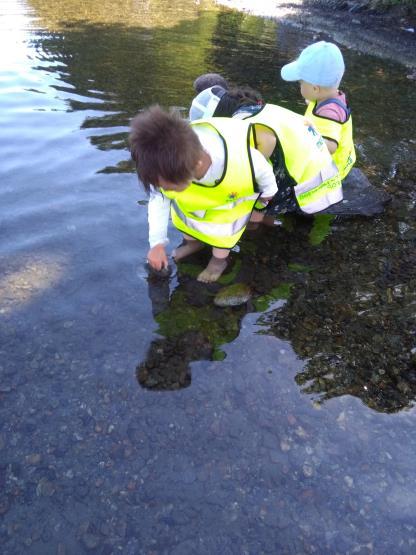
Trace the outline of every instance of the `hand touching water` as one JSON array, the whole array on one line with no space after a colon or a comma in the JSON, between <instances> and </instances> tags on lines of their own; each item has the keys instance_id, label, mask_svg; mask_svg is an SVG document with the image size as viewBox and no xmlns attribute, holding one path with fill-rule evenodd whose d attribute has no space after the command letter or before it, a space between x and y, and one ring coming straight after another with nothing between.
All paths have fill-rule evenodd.
<instances>
[{"instance_id":1,"label":"hand touching water","mask_svg":"<svg viewBox=\"0 0 416 555\"><path fill-rule=\"evenodd\" d=\"M158 271L168 268L168 260L164 244L158 244L153 247L148 251L147 258L148 262L152 268Z\"/></svg>"}]
</instances>

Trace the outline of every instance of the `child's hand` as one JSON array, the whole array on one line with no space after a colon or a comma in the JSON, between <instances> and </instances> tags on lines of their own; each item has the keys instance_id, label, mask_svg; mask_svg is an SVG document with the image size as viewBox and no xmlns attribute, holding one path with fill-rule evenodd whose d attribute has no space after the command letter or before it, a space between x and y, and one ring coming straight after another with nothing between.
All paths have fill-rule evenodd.
<instances>
[{"instance_id":1,"label":"child's hand","mask_svg":"<svg viewBox=\"0 0 416 555\"><path fill-rule=\"evenodd\" d=\"M168 267L168 260L165 248L163 244L158 244L153 247L148 251L147 258L148 262L153 269L159 271Z\"/></svg>"}]
</instances>

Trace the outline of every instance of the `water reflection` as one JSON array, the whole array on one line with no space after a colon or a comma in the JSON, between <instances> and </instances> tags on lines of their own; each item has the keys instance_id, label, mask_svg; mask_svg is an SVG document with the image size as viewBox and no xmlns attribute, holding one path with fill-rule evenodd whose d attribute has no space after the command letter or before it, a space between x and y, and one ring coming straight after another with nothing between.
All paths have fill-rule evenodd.
<instances>
[{"instance_id":1,"label":"water reflection","mask_svg":"<svg viewBox=\"0 0 416 555\"><path fill-rule=\"evenodd\" d=\"M190 362L201 360L222 360L225 356L220 346L231 342L239 335L241 318L247 313L247 306L220 308L214 305L213 300L216 292L222 287L221 283L208 286L195 280L195 276L204 268L204 263L198 265L198 257L194 256L195 265L190 263L180 264L178 271L178 281L171 294L171 283L176 277L164 278L151 273L148 277L148 292L152 305L152 312L158 327L156 333L160 336L152 341L144 361L137 366L137 377L140 384L148 389L171 390L189 386L191 382ZM238 269L240 264L233 265ZM227 279L228 273L223 278Z\"/></svg>"},{"instance_id":2,"label":"water reflection","mask_svg":"<svg viewBox=\"0 0 416 555\"><path fill-rule=\"evenodd\" d=\"M86 116L80 128L87 130L87 135L92 144L103 150L114 151L114 163L100 170L101 173L116 173L133 172L127 151L128 120L140 109L153 103L186 108L192 97L192 83L195 76L202 72L205 64L205 53L209 48L216 21L216 13L207 9L213 7L211 2L197 3L187 0L174 4L164 1L135 2L131 1L115 4L111 2L91 2L87 4L75 0L62 3L62 11L57 8L56 2L34 0L31 4L39 17L38 24L49 29L48 33L40 33L32 39L37 52L38 69L59 74L59 82L52 85L65 100L70 111L83 111ZM124 157L121 161L115 152L124 150Z\"/></svg>"},{"instance_id":3,"label":"water reflection","mask_svg":"<svg viewBox=\"0 0 416 555\"><path fill-rule=\"evenodd\" d=\"M168 0L120 0L115 3L111 0L89 0L87 4L82 0L28 0L29 5L33 7L38 18L38 25L51 31L58 31L70 25L75 27L80 24L91 23L102 26L109 25L122 25L126 27L140 27L149 29L156 28L170 28L183 21L192 21L198 18L203 11L214 7L214 2L210 0L178 0L174 5Z\"/></svg>"}]
</instances>

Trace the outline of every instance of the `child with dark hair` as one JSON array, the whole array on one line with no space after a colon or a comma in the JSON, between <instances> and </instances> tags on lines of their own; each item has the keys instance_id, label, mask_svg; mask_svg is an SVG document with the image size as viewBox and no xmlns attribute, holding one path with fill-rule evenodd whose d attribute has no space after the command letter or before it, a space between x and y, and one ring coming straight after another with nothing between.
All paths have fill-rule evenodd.
<instances>
[{"instance_id":1,"label":"child with dark hair","mask_svg":"<svg viewBox=\"0 0 416 555\"><path fill-rule=\"evenodd\" d=\"M134 117L131 126L130 142L132 158L135 162L139 179L150 194L148 209L150 249L148 253L148 261L152 268L160 270L169 266L166 252L168 219L170 210L173 223L184 235L184 243L173 252L174 259L178 261L209 244L212 248L212 256L207 267L198 277L198 281L215 282L225 270L230 249L238 242L252 216L255 205L262 209L276 192L277 187L272 168L262 154L249 146L250 125L246 122L227 118L217 118L207 121L200 121L190 124L175 113L167 113L157 105Z\"/></svg>"},{"instance_id":2,"label":"child with dark hair","mask_svg":"<svg viewBox=\"0 0 416 555\"><path fill-rule=\"evenodd\" d=\"M193 84L193 87L197 94L208 88L215 86L219 86L226 90L229 88L227 81L220 75L216 73L206 73L196 78Z\"/></svg>"},{"instance_id":3,"label":"child with dark hair","mask_svg":"<svg viewBox=\"0 0 416 555\"><path fill-rule=\"evenodd\" d=\"M300 115L279 106L263 102L260 94L249 88L232 89L227 91L217 86L203 91L194 98L190 110L190 119L223 116L241 119L251 124L251 141L272 163L278 186L278 192L264 213L271 215L289 211L311 214L318 212L342 200L342 188L338 169L333 161L320 134Z\"/></svg>"}]
</instances>

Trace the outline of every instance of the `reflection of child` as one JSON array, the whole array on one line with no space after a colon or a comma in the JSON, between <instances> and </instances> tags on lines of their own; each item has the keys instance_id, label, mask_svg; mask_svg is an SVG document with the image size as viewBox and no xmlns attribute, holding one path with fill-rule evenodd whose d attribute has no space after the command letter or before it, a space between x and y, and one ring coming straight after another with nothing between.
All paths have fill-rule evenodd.
<instances>
[{"instance_id":1,"label":"reflection of child","mask_svg":"<svg viewBox=\"0 0 416 555\"><path fill-rule=\"evenodd\" d=\"M345 68L342 53L336 45L324 41L320 41L309 46L302 51L298 59L284 66L281 71L282 78L287 81L299 81L302 95L308 104L305 114L308 119L324 138L328 148L339 169L342 180L348 173L356 160L353 138L351 111L347 103L345 95L342 91L338 90Z\"/></svg>"},{"instance_id":2,"label":"reflection of child","mask_svg":"<svg viewBox=\"0 0 416 555\"><path fill-rule=\"evenodd\" d=\"M255 204L264 205L278 191L272 168L260 152L248 146L250 127L248 123L227 118L219 118L190 124L177 114L165 112L157 105L137 115L132 122L130 138L131 152L135 162L139 179L147 191L151 192L148 210L150 249L148 253L149 264L157 271L168 266L166 251L169 210L174 224L184 235L185 243L173 252L173 258L177 261L199 250L206 244L212 245L212 257L207 267L198 277L199 281L212 282L218 279L226 267L229 251L238 241L243 233L250 218Z\"/></svg>"}]
</instances>

